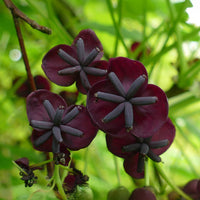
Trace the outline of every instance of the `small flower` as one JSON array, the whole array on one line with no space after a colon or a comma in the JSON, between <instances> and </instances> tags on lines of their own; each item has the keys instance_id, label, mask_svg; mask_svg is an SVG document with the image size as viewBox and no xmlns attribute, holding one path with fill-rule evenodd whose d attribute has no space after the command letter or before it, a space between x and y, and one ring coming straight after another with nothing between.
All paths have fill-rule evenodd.
<instances>
[{"instance_id":1,"label":"small flower","mask_svg":"<svg viewBox=\"0 0 200 200\"><path fill-rule=\"evenodd\" d=\"M107 61L99 61L103 55L103 51L102 53L103 48L100 42L95 33L92 30L88 29L86 30L82 30L75 39L71 46L65 45L59 45L54 47L47 53L43 59L42 67L48 78L53 82L59 85L64 86L68 86L72 84L76 81L76 84L79 91L86 94L92 85L96 82L103 79L107 73Z\"/></svg>"},{"instance_id":2,"label":"small flower","mask_svg":"<svg viewBox=\"0 0 200 200\"><path fill-rule=\"evenodd\" d=\"M21 181L22 179L25 183L25 187L29 186L30 187L36 182L37 178L34 174L33 171L37 169L42 169L39 167L33 167L29 166L29 162L28 158L24 157L25 158L21 158L14 161L22 170L21 172L20 170L20 176L22 176Z\"/></svg>"},{"instance_id":3,"label":"small flower","mask_svg":"<svg viewBox=\"0 0 200 200\"><path fill-rule=\"evenodd\" d=\"M17 88L16 93L19 97L26 97L32 92L30 87L29 82L30 81L26 80ZM40 75L38 75L34 77L34 79L36 86L37 89L43 89L50 90L51 88L50 84L46 78ZM14 79L13 85L14 84L18 81L18 77L15 81Z\"/></svg>"},{"instance_id":4,"label":"small flower","mask_svg":"<svg viewBox=\"0 0 200 200\"><path fill-rule=\"evenodd\" d=\"M53 157L55 164L60 164L66 166L68 165L71 159L70 154L70 152L63 143L61 143L60 148L60 152L56 154L52 155L55 157Z\"/></svg>"},{"instance_id":5,"label":"small flower","mask_svg":"<svg viewBox=\"0 0 200 200\"><path fill-rule=\"evenodd\" d=\"M144 162L146 158L149 158L155 162L161 162L161 158L158 156L163 153L169 148L173 141L175 136L175 128L170 119L168 119L162 127L155 133L154 133L152 137L146 138L138 138L130 134L127 135L126 133L120 133L125 137L117 138L110 135L106 135L107 146L109 151L118 156L124 158L124 167L126 172L131 176L135 178L143 178L144 174L143 172L144 170Z\"/></svg>"},{"instance_id":6,"label":"small flower","mask_svg":"<svg viewBox=\"0 0 200 200\"><path fill-rule=\"evenodd\" d=\"M126 131L139 137L148 137L166 121L168 113L168 102L165 93L158 87L151 84L147 84L147 73L145 67L140 62L131 60L127 58L120 57L116 58L110 59L109 64L109 69L108 78L93 85L88 94L87 105L88 111L95 124L102 130L107 133L117 135L121 129L126 129Z\"/></svg>"},{"instance_id":7,"label":"small flower","mask_svg":"<svg viewBox=\"0 0 200 200\"><path fill-rule=\"evenodd\" d=\"M75 168L72 168L73 172L69 172L69 173L66 177L64 181L63 186L66 192L66 193L70 193L74 192L78 184L80 186L86 184L88 183L86 182L90 179L89 178L87 175L83 175L83 173L79 170Z\"/></svg>"},{"instance_id":8,"label":"small flower","mask_svg":"<svg viewBox=\"0 0 200 200\"><path fill-rule=\"evenodd\" d=\"M60 146L62 143L71 150L77 150L88 146L93 139L96 135L97 129L93 125L87 112L85 106L73 106L67 107L66 103L63 98L56 94L50 92L46 90L38 90L31 93L27 98L27 113L30 124L34 129L32 133L32 141L35 148L41 151L44 151L56 153L60 153Z\"/></svg>"}]
</instances>

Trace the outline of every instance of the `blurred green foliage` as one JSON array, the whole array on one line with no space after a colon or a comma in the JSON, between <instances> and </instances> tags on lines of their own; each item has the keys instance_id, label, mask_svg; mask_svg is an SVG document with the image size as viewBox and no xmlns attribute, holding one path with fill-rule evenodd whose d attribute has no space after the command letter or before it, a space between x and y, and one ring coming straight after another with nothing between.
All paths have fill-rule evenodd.
<instances>
[{"instance_id":1,"label":"blurred green foliage","mask_svg":"<svg viewBox=\"0 0 200 200\"><path fill-rule=\"evenodd\" d=\"M41 66L42 58L50 48L58 44L70 44L81 29L89 28L94 30L102 43L105 53L103 58L108 59L114 56L128 56L134 60L140 51L150 48L150 54L143 53L141 60L149 73L149 81L161 87L166 93L169 99L169 114L175 125L177 132L174 144L162 157L164 170L176 185L182 185L191 179L200 177L200 153L200 67L199 54L200 50L199 35L200 27L187 23L188 17L186 9L193 6L189 0L181 1L159 0L111 0L36 0L13 0L16 6L30 18L42 25L49 27L52 31L52 35L47 35L31 28L27 23L20 21L29 61L33 75L44 75ZM24 188L24 183L19 179L18 171L12 163L12 160L27 156L32 164L43 160L43 154L32 149L29 139L31 132L26 115L25 100L16 96L15 92L20 83L12 84L17 77L27 78L23 61L20 54L18 41L11 14L2 1L0 1L0 78L0 177L0 199L4 200L21 199L56 199L53 194L45 188L45 177L31 188ZM78 168L86 173L90 178L89 183L94 193L95 200L104 200L109 190L118 185L113 157L106 149L104 134L100 132L88 149L72 153ZM117 158L120 172L121 184L127 187L130 192L138 185L142 185L144 181L134 181L124 172L122 160ZM164 184L162 187L157 184L152 169L151 182L160 194L160 199L166 199L166 195L162 195L163 188L170 192L170 187ZM52 83L52 92L58 92L62 90L74 90L73 86L68 88L58 87ZM130 51L131 44L136 41L142 42L135 52Z\"/></svg>"}]
</instances>

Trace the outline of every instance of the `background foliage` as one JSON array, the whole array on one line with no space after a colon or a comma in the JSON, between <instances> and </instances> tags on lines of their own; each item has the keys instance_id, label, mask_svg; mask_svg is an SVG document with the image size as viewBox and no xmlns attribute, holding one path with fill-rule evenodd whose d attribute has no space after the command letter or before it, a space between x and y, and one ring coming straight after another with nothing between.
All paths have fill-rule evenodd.
<instances>
[{"instance_id":1,"label":"background foliage","mask_svg":"<svg viewBox=\"0 0 200 200\"><path fill-rule=\"evenodd\" d=\"M165 91L169 99L170 117L173 121L177 131L175 141L172 146L162 157L164 170L170 179L177 185L182 185L193 178L199 178L200 156L200 81L199 36L200 27L187 22L188 16L186 9L192 7L192 3L188 0L182 1L158 0L100 0L34 0L14 0L15 5L28 16L42 25L49 27L52 31L52 35L47 35L31 28L28 24L21 21L23 35L33 75L44 75L40 65L43 57L49 49L58 44L70 44L81 29L89 28L94 30L102 43L105 51L104 59L116 56L127 56L135 60L140 51L150 48L151 54L143 53L141 61L145 66L150 76L150 82L158 85ZM0 76L0 175L0 199L4 200L17 199L56 199L53 194L44 187L46 183L45 177L31 188L24 188L24 183L19 179L18 171L11 161L23 157L28 157L32 164L43 160L43 155L33 149L29 139L31 128L28 123L25 107L25 100L16 96L15 92L20 83L12 84L15 78L21 76L26 80L26 73L19 49L19 46L11 14L1 0L0 5ZM89 183L95 195L95 200L101 200L106 199L107 192L118 185L113 156L106 149L104 134L100 132L91 145L87 149L71 153L76 161L76 166L90 177ZM121 184L125 186L131 191L138 185L143 185L143 181L133 181L124 171L121 159L117 159L119 165ZM172 190L164 182L160 186L154 184L155 178L152 171L150 182L160 193L160 199L167 199L163 192ZM52 83L52 91L57 92L64 90L75 90L74 86L68 88L58 87ZM130 51L131 44L136 41L142 42L135 52Z\"/></svg>"}]
</instances>

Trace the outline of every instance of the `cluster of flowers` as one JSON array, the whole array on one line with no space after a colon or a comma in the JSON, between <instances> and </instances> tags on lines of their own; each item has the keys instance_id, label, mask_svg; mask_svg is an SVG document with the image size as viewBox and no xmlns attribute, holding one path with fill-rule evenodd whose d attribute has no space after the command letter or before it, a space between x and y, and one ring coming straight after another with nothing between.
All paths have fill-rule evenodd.
<instances>
[{"instance_id":1,"label":"cluster of flowers","mask_svg":"<svg viewBox=\"0 0 200 200\"><path fill-rule=\"evenodd\" d=\"M87 96L86 108L84 105L75 105L76 100L78 93L61 92L60 95L51 92L51 87L47 80L41 76L34 77L37 89L29 95L29 85L27 81L17 90L17 94L27 98L27 114L30 124L33 128L31 139L34 148L40 151L47 152L53 152L55 164L69 165L71 159L69 150L75 151L87 147L95 137L99 129L106 134L106 141L108 150L115 155L124 159L124 168L127 173L134 178L144 178L144 166L145 160L149 158L157 163L161 161L160 155L168 149L174 140L175 134L175 128L168 116L168 104L166 95L160 88L152 84L148 84L148 75L146 69L140 62L123 57L111 58L107 61L101 59L103 55L103 47L96 35L92 30L88 29L80 32L73 42L71 46L65 45L58 45L51 49L43 58L42 67L49 80L61 86L71 86L75 81L79 93ZM84 185L89 179L73 166L70 166L72 170L65 179L63 183L63 187L66 193L74 192L78 185ZM32 186L37 178L32 171L42 168L30 166L27 158L22 158L15 161L22 170L20 174L25 182L25 186ZM130 194L126 193L127 198L132 199L140 198L144 193L142 188ZM148 197L151 192L147 189ZM154 200L155 196L151 194Z\"/></svg>"},{"instance_id":2,"label":"cluster of flowers","mask_svg":"<svg viewBox=\"0 0 200 200\"><path fill-rule=\"evenodd\" d=\"M87 95L87 100L86 107L82 105L72 105L68 106L65 100L60 96L47 90L41 89L32 92L27 98L27 113L30 124L33 128L31 140L35 149L46 152L52 152L55 154L63 153L61 149L77 150L87 147L95 137L99 129L106 133L106 139L108 150L114 154L124 159L124 167L126 172L131 176L135 178L144 178L144 162L148 157L157 163L161 161L160 155L168 149L173 141L175 134L175 129L172 123L168 117L168 102L165 93L157 86L152 84L148 84L148 75L146 69L140 62L123 57L111 58L107 61L101 59L103 55L103 47L96 35L91 29L82 30L74 40L71 46L65 45L58 45L51 49L43 58L42 67L47 77L53 82L62 86L68 86L76 82L77 90L83 94Z\"/></svg>"}]
</instances>

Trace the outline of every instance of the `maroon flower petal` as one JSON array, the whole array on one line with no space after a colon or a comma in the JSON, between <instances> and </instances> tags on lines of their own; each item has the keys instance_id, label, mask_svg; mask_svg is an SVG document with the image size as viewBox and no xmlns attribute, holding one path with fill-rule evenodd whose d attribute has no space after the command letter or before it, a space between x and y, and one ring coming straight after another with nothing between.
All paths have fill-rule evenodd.
<instances>
[{"instance_id":1,"label":"maroon flower petal","mask_svg":"<svg viewBox=\"0 0 200 200\"><path fill-rule=\"evenodd\" d=\"M25 157L15 160L15 163L21 167L22 168L29 169L29 159Z\"/></svg>"},{"instance_id":2,"label":"maroon flower petal","mask_svg":"<svg viewBox=\"0 0 200 200\"><path fill-rule=\"evenodd\" d=\"M87 147L92 141L96 135L98 129L94 126L85 107L83 106L77 106L79 113L73 120L68 123L67 122L67 126L71 126L69 127L75 128L83 132L83 136L79 137L64 133L62 134L64 142L65 145L71 150L78 150L82 148ZM71 106L67 109L67 113L68 112L76 106Z\"/></svg>"},{"instance_id":3,"label":"maroon flower petal","mask_svg":"<svg viewBox=\"0 0 200 200\"><path fill-rule=\"evenodd\" d=\"M105 123L102 121L104 117L114 109L116 108L118 104L106 101L99 99L96 98L95 94L100 91L103 92L114 94L118 95L114 87L110 82L109 80L105 80L97 83L90 89L88 93L87 104L87 108L93 122L102 130L107 133L111 133L117 134L117 132L124 127L125 121L124 123L124 118L123 114L120 115L115 119L107 123Z\"/></svg>"},{"instance_id":4,"label":"maroon flower petal","mask_svg":"<svg viewBox=\"0 0 200 200\"><path fill-rule=\"evenodd\" d=\"M138 179L143 178L144 178L144 172L138 173L137 171L138 165L138 161L139 155L137 152L137 154L130 156L125 159L123 164L124 166L124 168L126 172L127 173L134 178Z\"/></svg>"},{"instance_id":5,"label":"maroon flower petal","mask_svg":"<svg viewBox=\"0 0 200 200\"><path fill-rule=\"evenodd\" d=\"M70 67L72 66L66 63L58 54L58 50L61 49L67 53L71 56L75 58L77 58L76 49L73 48L73 47L66 45L58 45L49 50L49 51L44 57L42 63L42 67L47 77L53 82L59 85L64 86L68 86L72 84L76 79L76 75L66 75L68 76L63 75L59 75L58 72L59 71L66 68Z\"/></svg>"},{"instance_id":6,"label":"maroon flower petal","mask_svg":"<svg viewBox=\"0 0 200 200\"><path fill-rule=\"evenodd\" d=\"M89 54L94 48L98 48L101 51L95 59L95 60L99 60L103 55L103 51L102 53L103 48L101 43L100 41L93 30L89 29L86 29L79 32L79 33L74 40L72 46L75 47L76 45L77 40L81 37L84 42L85 46L85 54L88 55L89 55Z\"/></svg>"},{"instance_id":7,"label":"maroon flower petal","mask_svg":"<svg viewBox=\"0 0 200 200\"><path fill-rule=\"evenodd\" d=\"M153 149L151 150L157 155L159 155L165 152L171 145L174 139L175 135L175 131L176 131L174 126L169 118L167 120L162 127L158 130L157 131L153 136L151 140L151 142L155 141L159 141L167 139L168 141L168 145L161 148Z\"/></svg>"},{"instance_id":8,"label":"maroon flower petal","mask_svg":"<svg viewBox=\"0 0 200 200\"><path fill-rule=\"evenodd\" d=\"M34 79L36 86L37 89L45 89L50 91L51 87L49 81L44 77L40 75L38 75L34 77Z\"/></svg>"},{"instance_id":9,"label":"maroon flower petal","mask_svg":"<svg viewBox=\"0 0 200 200\"><path fill-rule=\"evenodd\" d=\"M123 57L119 57L115 58L111 58L109 61L109 72L114 72L117 76L123 85L126 92L128 92L127 91L134 80L136 80L139 76L144 75L146 76L146 80L142 87L139 89L145 88L148 81L148 77L147 72L143 64L138 61L133 60Z\"/></svg>"},{"instance_id":10,"label":"maroon flower petal","mask_svg":"<svg viewBox=\"0 0 200 200\"><path fill-rule=\"evenodd\" d=\"M140 93L138 92L137 96L143 97L154 96L158 98L157 102L152 104L146 105L137 105L133 106L134 119L133 128L130 132L134 135L138 137L149 137L162 126L165 122L167 118L168 114L168 103L166 95L158 86L150 84L148 84L145 90Z\"/></svg>"},{"instance_id":11,"label":"maroon flower petal","mask_svg":"<svg viewBox=\"0 0 200 200\"><path fill-rule=\"evenodd\" d=\"M33 145L34 149L38 150L39 151L48 152L52 152L52 146L53 136L52 136L42 144L38 146L35 145L35 141L41 136L45 134L45 131L41 131L33 130L32 133L31 137L31 141ZM70 153L67 149L66 145L64 143L60 143L60 153L65 153L65 160L66 164L68 164L70 160Z\"/></svg>"},{"instance_id":12,"label":"maroon flower petal","mask_svg":"<svg viewBox=\"0 0 200 200\"><path fill-rule=\"evenodd\" d=\"M41 89L42 90L37 90L31 93L27 98L27 115L30 123L31 120L46 121L51 121L47 112L43 104L44 100L49 100L55 110L60 106L63 106L64 108L68 108L64 99L58 95L51 92L47 90Z\"/></svg>"},{"instance_id":13,"label":"maroon flower petal","mask_svg":"<svg viewBox=\"0 0 200 200\"><path fill-rule=\"evenodd\" d=\"M135 137L130 134L126 134L124 131L122 139L120 136L120 138L114 137L110 135L107 134L106 137L106 141L108 150L115 155L120 157L125 158L131 155L132 154L131 152L127 152L123 150L123 147L127 145L137 143L136 137Z\"/></svg>"},{"instance_id":14,"label":"maroon flower petal","mask_svg":"<svg viewBox=\"0 0 200 200\"><path fill-rule=\"evenodd\" d=\"M37 151L52 152L52 140L53 140L52 136L42 144L41 144L38 146L35 145L35 141L37 141L37 139L41 136L45 134L45 131L38 131L34 129L32 132L31 139L31 141L33 145L34 149L39 150Z\"/></svg>"},{"instance_id":15,"label":"maroon flower petal","mask_svg":"<svg viewBox=\"0 0 200 200\"><path fill-rule=\"evenodd\" d=\"M101 60L103 61L96 61L91 63L90 66L87 67L89 67L105 70L109 69L108 68L108 63L109 62L105 61ZM87 74L87 77L90 84L92 86L97 82L98 82L105 79L105 76L96 76ZM83 86L81 82L80 77L77 77L76 84L76 85L78 89L81 93L85 94L89 91L86 91L86 90Z\"/></svg>"}]
</instances>

